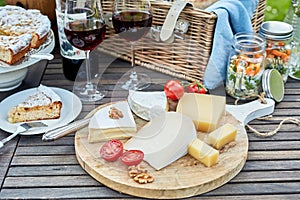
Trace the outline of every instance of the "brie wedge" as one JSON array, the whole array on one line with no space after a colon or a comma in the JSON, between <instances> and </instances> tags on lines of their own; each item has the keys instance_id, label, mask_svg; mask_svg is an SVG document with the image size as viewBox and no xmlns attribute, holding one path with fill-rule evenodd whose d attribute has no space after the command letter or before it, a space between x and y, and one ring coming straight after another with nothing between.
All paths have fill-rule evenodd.
<instances>
[{"instance_id":1,"label":"brie wedge","mask_svg":"<svg viewBox=\"0 0 300 200\"><path fill-rule=\"evenodd\" d=\"M138 131L136 135L130 139L125 143L124 148L128 150L132 149L136 149L144 151L144 160L157 170L159 170L165 167L188 153L188 144L196 138L196 130L192 120L185 116L180 113L172 112L166 112L157 117L152 119L151 121Z\"/></svg>"},{"instance_id":2,"label":"brie wedge","mask_svg":"<svg viewBox=\"0 0 300 200\"><path fill-rule=\"evenodd\" d=\"M112 139L123 139L131 137L136 133L136 125L133 116L129 107L128 103L124 101L125 102L118 102L102 108L97 111L91 119L89 123L89 143ZM117 119L113 119L109 117L110 107L114 107L121 111L124 117Z\"/></svg>"},{"instance_id":3,"label":"brie wedge","mask_svg":"<svg viewBox=\"0 0 300 200\"><path fill-rule=\"evenodd\" d=\"M166 97L164 92L152 92L134 91L130 90L132 91L129 91L128 100L129 105L131 109L136 115L145 120L150 121L151 117L151 112L154 112L160 108L162 109L160 110L165 110L166 104Z\"/></svg>"}]
</instances>

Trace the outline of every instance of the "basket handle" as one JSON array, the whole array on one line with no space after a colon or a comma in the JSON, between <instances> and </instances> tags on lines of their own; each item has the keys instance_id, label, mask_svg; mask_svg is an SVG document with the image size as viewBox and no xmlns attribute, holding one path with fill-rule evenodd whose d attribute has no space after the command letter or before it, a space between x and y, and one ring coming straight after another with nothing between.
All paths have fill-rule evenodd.
<instances>
[{"instance_id":1,"label":"basket handle","mask_svg":"<svg viewBox=\"0 0 300 200\"><path fill-rule=\"evenodd\" d=\"M160 34L160 39L163 41L167 41L172 35L177 21L179 16L182 11L186 6L187 5L193 6L193 4L192 3L180 0L174 2L169 10L163 25Z\"/></svg>"}]
</instances>

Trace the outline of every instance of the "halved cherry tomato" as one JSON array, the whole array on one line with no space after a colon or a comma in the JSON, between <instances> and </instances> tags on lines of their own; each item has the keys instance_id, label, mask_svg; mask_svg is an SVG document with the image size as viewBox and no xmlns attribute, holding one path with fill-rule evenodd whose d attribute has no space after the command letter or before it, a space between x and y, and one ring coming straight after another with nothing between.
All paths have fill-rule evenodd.
<instances>
[{"instance_id":1,"label":"halved cherry tomato","mask_svg":"<svg viewBox=\"0 0 300 200\"><path fill-rule=\"evenodd\" d=\"M169 98L173 100L177 100L183 96L184 92L184 87L180 81L176 80L170 80L166 82L164 86L164 90L167 98Z\"/></svg>"},{"instance_id":2,"label":"halved cherry tomato","mask_svg":"<svg viewBox=\"0 0 300 200\"><path fill-rule=\"evenodd\" d=\"M204 85L199 82L192 82L194 83L190 83L187 87L187 92L192 93L206 94L207 92L207 90Z\"/></svg>"},{"instance_id":3,"label":"halved cherry tomato","mask_svg":"<svg viewBox=\"0 0 300 200\"><path fill-rule=\"evenodd\" d=\"M127 150L129 151L125 151L121 156L120 159L124 164L128 166L137 165L142 162L142 161L144 158L144 153L140 150Z\"/></svg>"},{"instance_id":4,"label":"halved cherry tomato","mask_svg":"<svg viewBox=\"0 0 300 200\"><path fill-rule=\"evenodd\" d=\"M112 162L116 160L122 155L123 151L123 145L121 141L114 139L109 141L108 141L105 143L103 145L100 150L100 155L103 159L107 161Z\"/></svg>"}]
</instances>

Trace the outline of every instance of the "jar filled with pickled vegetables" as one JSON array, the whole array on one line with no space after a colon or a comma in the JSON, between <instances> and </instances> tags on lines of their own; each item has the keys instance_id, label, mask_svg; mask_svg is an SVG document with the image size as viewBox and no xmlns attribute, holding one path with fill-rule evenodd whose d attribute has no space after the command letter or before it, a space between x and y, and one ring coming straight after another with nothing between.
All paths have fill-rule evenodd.
<instances>
[{"instance_id":1,"label":"jar filled with pickled vegetables","mask_svg":"<svg viewBox=\"0 0 300 200\"><path fill-rule=\"evenodd\" d=\"M260 94L262 90L261 81L265 66L264 65L266 42L265 38L257 34L253 33L238 33L234 35L232 49L230 53L229 59L229 63L227 68L226 87L226 93L235 98L246 100L257 98Z\"/></svg>"},{"instance_id":2,"label":"jar filled with pickled vegetables","mask_svg":"<svg viewBox=\"0 0 300 200\"><path fill-rule=\"evenodd\" d=\"M284 82L286 82L288 77L290 64L289 63L291 52L291 44L292 40L293 28L291 25L284 22L276 21L269 21L262 23L259 33L265 37L267 41L266 54L266 69L275 69L279 71L282 76Z\"/></svg>"}]
</instances>

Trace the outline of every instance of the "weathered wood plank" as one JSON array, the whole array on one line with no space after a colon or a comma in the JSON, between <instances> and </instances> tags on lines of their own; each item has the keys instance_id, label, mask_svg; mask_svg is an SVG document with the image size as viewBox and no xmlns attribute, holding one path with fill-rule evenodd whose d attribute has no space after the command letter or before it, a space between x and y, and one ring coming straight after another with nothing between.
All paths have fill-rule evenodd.
<instances>
[{"instance_id":1,"label":"weathered wood plank","mask_svg":"<svg viewBox=\"0 0 300 200\"><path fill-rule=\"evenodd\" d=\"M270 137L261 137L257 136L253 133L249 131L248 130L248 135L249 141L253 142L254 141L288 141L299 140L300 136L300 132L294 132L280 131L280 133L278 133Z\"/></svg>"},{"instance_id":2,"label":"weathered wood plank","mask_svg":"<svg viewBox=\"0 0 300 200\"><path fill-rule=\"evenodd\" d=\"M279 170L300 170L300 160L280 160L276 161L269 159L271 160L257 161L247 161L245 165L244 166L243 171L260 171Z\"/></svg>"},{"instance_id":3,"label":"weathered wood plank","mask_svg":"<svg viewBox=\"0 0 300 200\"><path fill-rule=\"evenodd\" d=\"M69 145L71 146L56 146L52 148L50 148L46 146L25 146L21 146L17 148L16 153L17 156L22 155L73 155L75 154L73 145Z\"/></svg>"},{"instance_id":4,"label":"weathered wood plank","mask_svg":"<svg viewBox=\"0 0 300 200\"><path fill-rule=\"evenodd\" d=\"M113 197L115 198L119 198L130 197L128 196L120 193L107 188L99 186L100 187L72 187L64 188L66 187L58 188L4 188L0 193L0 197L4 199L61 199L66 198L66 199L101 198L109 198Z\"/></svg>"},{"instance_id":5,"label":"weathered wood plank","mask_svg":"<svg viewBox=\"0 0 300 200\"><path fill-rule=\"evenodd\" d=\"M29 177L7 177L3 186L5 188L10 188L14 187L19 188L26 188L45 187L76 187L97 186L101 186L102 184L98 182L94 179L88 175L84 175L80 176L74 175L76 176L51 176Z\"/></svg>"},{"instance_id":6,"label":"weathered wood plank","mask_svg":"<svg viewBox=\"0 0 300 200\"><path fill-rule=\"evenodd\" d=\"M14 156L11 163L11 166L22 166L47 165L74 165L78 164L78 162L75 156L76 155L65 155L57 156L59 155L49 156L44 156L38 155L40 156Z\"/></svg>"},{"instance_id":7,"label":"weathered wood plank","mask_svg":"<svg viewBox=\"0 0 300 200\"><path fill-rule=\"evenodd\" d=\"M42 135L36 136L32 136L28 137L28 136L21 137L19 142L19 146L51 146L55 145L59 146L70 145L74 145L74 137L70 137L72 136L71 134L69 135L64 137L59 139L59 140L54 141L50 142L43 142L42 139Z\"/></svg>"},{"instance_id":8,"label":"weathered wood plank","mask_svg":"<svg viewBox=\"0 0 300 200\"><path fill-rule=\"evenodd\" d=\"M30 176L38 176L36 177L43 176L56 176L69 175L67 176L76 175L86 175L87 173L78 165L55 165L51 166L27 166L21 167L23 166L15 167L10 167L7 176L13 177L20 176L25 176L23 177Z\"/></svg>"},{"instance_id":9,"label":"weathered wood plank","mask_svg":"<svg viewBox=\"0 0 300 200\"><path fill-rule=\"evenodd\" d=\"M260 141L256 142L250 142L249 145L249 150L270 150L274 151L283 150L300 150L300 141L263 141ZM277 152L280 153L280 152L281 151Z\"/></svg>"},{"instance_id":10,"label":"weathered wood plank","mask_svg":"<svg viewBox=\"0 0 300 200\"><path fill-rule=\"evenodd\" d=\"M290 150L292 151L286 150L288 151L250 151L249 150L247 159L248 161L255 160L271 160L269 159L276 160L294 159L300 160L300 151L294 150L295 151Z\"/></svg>"},{"instance_id":11,"label":"weathered wood plank","mask_svg":"<svg viewBox=\"0 0 300 200\"><path fill-rule=\"evenodd\" d=\"M223 186L217 189L205 194L206 195L236 195L254 195L259 194L263 195L270 194L282 194L299 193L300 191L300 182L281 182L279 183L241 183L236 183L226 184Z\"/></svg>"},{"instance_id":12,"label":"weathered wood plank","mask_svg":"<svg viewBox=\"0 0 300 200\"><path fill-rule=\"evenodd\" d=\"M261 171L257 171L253 172L242 172L238 174L235 178L230 181L230 182L234 183L238 183L265 182L285 182L296 181L300 181L300 171L267 171L269 172Z\"/></svg>"}]
</instances>

